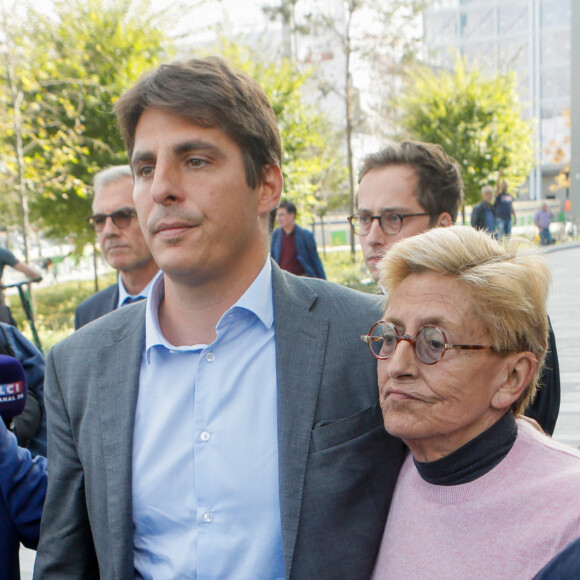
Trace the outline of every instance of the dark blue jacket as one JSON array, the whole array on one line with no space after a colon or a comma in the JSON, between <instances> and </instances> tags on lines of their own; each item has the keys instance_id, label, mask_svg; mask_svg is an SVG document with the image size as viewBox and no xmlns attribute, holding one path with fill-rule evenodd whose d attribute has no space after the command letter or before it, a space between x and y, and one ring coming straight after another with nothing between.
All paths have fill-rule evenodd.
<instances>
[{"instance_id":1,"label":"dark blue jacket","mask_svg":"<svg viewBox=\"0 0 580 580\"><path fill-rule=\"evenodd\" d=\"M534 578L534 580L568 580L580 578L580 538L573 542L563 551L549 562Z\"/></svg>"},{"instance_id":2,"label":"dark blue jacket","mask_svg":"<svg viewBox=\"0 0 580 580\"><path fill-rule=\"evenodd\" d=\"M28 548L36 549L38 541L41 516L46 492L46 459L40 456L33 459L28 451L17 446L16 437L6 429L4 423L0 420L0 579L5 580L20 579L19 562L19 544L23 543Z\"/></svg>"},{"instance_id":3,"label":"dark blue jacket","mask_svg":"<svg viewBox=\"0 0 580 580\"><path fill-rule=\"evenodd\" d=\"M75 331L92 321L105 315L112 311L117 309L119 298L119 289L118 282L110 286L91 296L80 304L75 311Z\"/></svg>"},{"instance_id":4,"label":"dark blue jacket","mask_svg":"<svg viewBox=\"0 0 580 580\"><path fill-rule=\"evenodd\" d=\"M311 232L295 225L295 241L297 257L307 277L326 279L325 271L317 251L316 243ZM279 265L280 261L282 242L282 234L283 230L279 227L272 233L271 246L271 256Z\"/></svg>"},{"instance_id":5,"label":"dark blue jacket","mask_svg":"<svg viewBox=\"0 0 580 580\"><path fill-rule=\"evenodd\" d=\"M27 446L33 457L37 455L47 456L47 421L44 400L44 388L45 360L43 354L25 337L13 326L6 324L0 323L0 339L3 343L7 341L9 349L6 353L17 359L22 365L26 374L28 390L34 394L41 408L41 422L37 431Z\"/></svg>"}]
</instances>

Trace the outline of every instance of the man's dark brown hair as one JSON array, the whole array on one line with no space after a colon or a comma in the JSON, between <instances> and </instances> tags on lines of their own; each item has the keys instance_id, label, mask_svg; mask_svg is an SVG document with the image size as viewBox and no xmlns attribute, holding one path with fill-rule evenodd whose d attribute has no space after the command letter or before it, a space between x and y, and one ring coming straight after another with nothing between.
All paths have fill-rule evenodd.
<instances>
[{"instance_id":1,"label":"man's dark brown hair","mask_svg":"<svg viewBox=\"0 0 580 580\"><path fill-rule=\"evenodd\" d=\"M135 85L119 98L114 108L130 160L134 149L136 127L143 112L148 109L155 109L184 118L198 126L219 128L241 148L244 164L247 184L254 189L261 182L264 165L281 164L281 144L275 114L266 95L257 82L246 74L233 68L227 61L217 56L163 65L140 78Z\"/></svg>"},{"instance_id":2,"label":"man's dark brown hair","mask_svg":"<svg viewBox=\"0 0 580 580\"><path fill-rule=\"evenodd\" d=\"M369 171L389 166L397 166L407 165L413 167L417 176L418 187L415 193L418 202L431 217L431 225L434 225L441 214L446 212L450 214L452 221L456 221L459 209L464 197L463 184L459 167L456 161L446 153L440 145L411 141L390 144L378 152L370 155L364 159L359 175L359 183Z\"/></svg>"}]
</instances>

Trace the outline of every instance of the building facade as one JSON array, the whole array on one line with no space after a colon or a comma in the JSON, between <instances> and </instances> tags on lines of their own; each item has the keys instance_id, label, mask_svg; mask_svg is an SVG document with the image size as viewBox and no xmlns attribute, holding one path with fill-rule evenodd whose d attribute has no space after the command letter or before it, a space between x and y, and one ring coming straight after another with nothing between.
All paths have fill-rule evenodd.
<instances>
[{"instance_id":1,"label":"building facade","mask_svg":"<svg viewBox=\"0 0 580 580\"><path fill-rule=\"evenodd\" d=\"M512 70L517 73L520 98L526 106L525 115L534 122L537 144L536 167L521 191L532 199L539 199L554 193L549 189L563 165L563 159L557 160L557 150L563 152L564 162L570 155L571 51L571 0L428 0L424 16L425 61L438 66L451 67L456 53L491 73ZM568 193L564 190L557 190L557 198L564 198Z\"/></svg>"}]
</instances>

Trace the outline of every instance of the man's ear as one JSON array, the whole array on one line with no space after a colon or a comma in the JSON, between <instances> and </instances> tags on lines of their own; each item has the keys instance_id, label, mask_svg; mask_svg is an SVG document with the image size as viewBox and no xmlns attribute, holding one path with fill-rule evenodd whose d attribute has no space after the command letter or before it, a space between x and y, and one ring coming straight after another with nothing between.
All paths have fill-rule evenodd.
<instances>
[{"instance_id":1,"label":"man's ear","mask_svg":"<svg viewBox=\"0 0 580 580\"><path fill-rule=\"evenodd\" d=\"M453 222L451 216L448 212L442 212L444 213L440 214L437 220L437 227L448 227L453 225Z\"/></svg>"},{"instance_id":2,"label":"man's ear","mask_svg":"<svg viewBox=\"0 0 580 580\"><path fill-rule=\"evenodd\" d=\"M258 204L258 211L260 215L264 215L268 214L277 207L280 201L283 185L283 178L280 167L276 164L268 164L262 168L262 180L257 189L260 196Z\"/></svg>"},{"instance_id":3,"label":"man's ear","mask_svg":"<svg viewBox=\"0 0 580 580\"><path fill-rule=\"evenodd\" d=\"M537 363L534 355L530 352L522 352L508 355L505 362L506 363L503 377L503 381L494 394L491 401L491 406L497 409L506 409L516 402L526 388L530 384L536 370Z\"/></svg>"}]
</instances>

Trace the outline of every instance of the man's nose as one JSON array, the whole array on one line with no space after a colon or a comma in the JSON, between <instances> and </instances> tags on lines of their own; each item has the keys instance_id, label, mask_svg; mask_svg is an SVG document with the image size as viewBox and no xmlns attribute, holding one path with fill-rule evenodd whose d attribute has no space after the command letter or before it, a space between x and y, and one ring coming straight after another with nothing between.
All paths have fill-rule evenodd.
<instances>
[{"instance_id":1,"label":"man's nose","mask_svg":"<svg viewBox=\"0 0 580 580\"><path fill-rule=\"evenodd\" d=\"M101 232L105 237L109 236L118 235L119 229L114 222L111 216L107 216L103 225Z\"/></svg>"},{"instance_id":2,"label":"man's nose","mask_svg":"<svg viewBox=\"0 0 580 580\"><path fill-rule=\"evenodd\" d=\"M161 205L174 202L180 198L181 194L181 188L177 174L177 170L169 163L159 159L156 164L151 186L151 194L154 201Z\"/></svg>"},{"instance_id":3,"label":"man's nose","mask_svg":"<svg viewBox=\"0 0 580 580\"><path fill-rule=\"evenodd\" d=\"M377 218L373 219L371 224L370 229L367 235L367 240L369 244L376 245L378 244L383 245L386 243L386 234L382 230L380 226L380 220Z\"/></svg>"}]
</instances>

